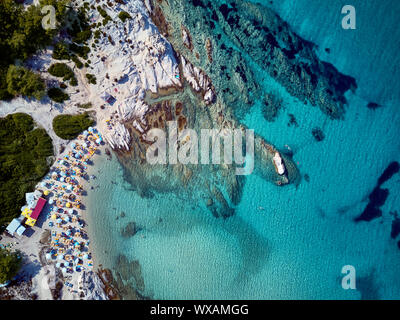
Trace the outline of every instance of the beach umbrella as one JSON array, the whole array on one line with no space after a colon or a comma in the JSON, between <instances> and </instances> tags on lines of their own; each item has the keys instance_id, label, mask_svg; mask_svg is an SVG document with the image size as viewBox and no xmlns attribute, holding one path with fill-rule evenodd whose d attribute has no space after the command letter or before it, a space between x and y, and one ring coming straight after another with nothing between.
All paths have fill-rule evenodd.
<instances>
[{"instance_id":1,"label":"beach umbrella","mask_svg":"<svg viewBox=\"0 0 400 320\"><path fill-rule=\"evenodd\" d=\"M66 205L67 208L70 208L71 206L72 205L68 202Z\"/></svg>"},{"instance_id":2,"label":"beach umbrella","mask_svg":"<svg viewBox=\"0 0 400 320\"><path fill-rule=\"evenodd\" d=\"M45 196L47 196L51 193L50 192L49 190L45 190L44 193Z\"/></svg>"},{"instance_id":3,"label":"beach umbrella","mask_svg":"<svg viewBox=\"0 0 400 320\"><path fill-rule=\"evenodd\" d=\"M73 186L72 185L68 185L67 188L67 190L72 191L73 190Z\"/></svg>"},{"instance_id":4,"label":"beach umbrella","mask_svg":"<svg viewBox=\"0 0 400 320\"><path fill-rule=\"evenodd\" d=\"M50 199L48 203L51 205L55 202L54 201L53 199Z\"/></svg>"},{"instance_id":5,"label":"beach umbrella","mask_svg":"<svg viewBox=\"0 0 400 320\"><path fill-rule=\"evenodd\" d=\"M65 220L66 222L70 222L70 218L68 217L66 217Z\"/></svg>"},{"instance_id":6,"label":"beach umbrella","mask_svg":"<svg viewBox=\"0 0 400 320\"><path fill-rule=\"evenodd\" d=\"M76 147L76 143L72 143L71 146L73 148L75 148Z\"/></svg>"},{"instance_id":7,"label":"beach umbrella","mask_svg":"<svg viewBox=\"0 0 400 320\"><path fill-rule=\"evenodd\" d=\"M98 144L100 144L102 140L99 138L96 140L97 145Z\"/></svg>"},{"instance_id":8,"label":"beach umbrella","mask_svg":"<svg viewBox=\"0 0 400 320\"><path fill-rule=\"evenodd\" d=\"M55 221L58 223L62 223L62 219L60 218L59 218Z\"/></svg>"},{"instance_id":9,"label":"beach umbrella","mask_svg":"<svg viewBox=\"0 0 400 320\"><path fill-rule=\"evenodd\" d=\"M59 260L63 260L64 258L64 256L62 255L58 255L57 259Z\"/></svg>"},{"instance_id":10,"label":"beach umbrella","mask_svg":"<svg viewBox=\"0 0 400 320\"><path fill-rule=\"evenodd\" d=\"M59 263L56 263L56 267L59 268L61 267L61 263L57 262Z\"/></svg>"},{"instance_id":11,"label":"beach umbrella","mask_svg":"<svg viewBox=\"0 0 400 320\"><path fill-rule=\"evenodd\" d=\"M88 131L92 133L93 132L93 128L91 126L90 128L89 126Z\"/></svg>"},{"instance_id":12,"label":"beach umbrella","mask_svg":"<svg viewBox=\"0 0 400 320\"><path fill-rule=\"evenodd\" d=\"M46 254L46 258L47 260L51 259L51 254L49 253Z\"/></svg>"},{"instance_id":13,"label":"beach umbrella","mask_svg":"<svg viewBox=\"0 0 400 320\"><path fill-rule=\"evenodd\" d=\"M89 255L87 254L85 254L84 257L84 259L89 259Z\"/></svg>"},{"instance_id":14,"label":"beach umbrella","mask_svg":"<svg viewBox=\"0 0 400 320\"><path fill-rule=\"evenodd\" d=\"M52 220L56 220L57 218L56 214L53 214L51 217Z\"/></svg>"},{"instance_id":15,"label":"beach umbrella","mask_svg":"<svg viewBox=\"0 0 400 320\"><path fill-rule=\"evenodd\" d=\"M83 147L86 148L88 147L87 143L83 143Z\"/></svg>"},{"instance_id":16,"label":"beach umbrella","mask_svg":"<svg viewBox=\"0 0 400 320\"><path fill-rule=\"evenodd\" d=\"M46 183L44 182L42 182L41 185L42 187L46 187Z\"/></svg>"},{"instance_id":17,"label":"beach umbrella","mask_svg":"<svg viewBox=\"0 0 400 320\"><path fill-rule=\"evenodd\" d=\"M73 214L74 212L74 210L73 209L69 209L68 212L69 214Z\"/></svg>"},{"instance_id":18,"label":"beach umbrella","mask_svg":"<svg viewBox=\"0 0 400 320\"><path fill-rule=\"evenodd\" d=\"M65 178L64 180L64 177L61 177L60 180L60 182L64 182Z\"/></svg>"},{"instance_id":19,"label":"beach umbrella","mask_svg":"<svg viewBox=\"0 0 400 320\"><path fill-rule=\"evenodd\" d=\"M65 268L62 268L62 272L65 273L67 273L67 268L63 267Z\"/></svg>"},{"instance_id":20,"label":"beach umbrella","mask_svg":"<svg viewBox=\"0 0 400 320\"><path fill-rule=\"evenodd\" d=\"M71 231L69 230L65 233L69 236L71 235Z\"/></svg>"}]
</instances>

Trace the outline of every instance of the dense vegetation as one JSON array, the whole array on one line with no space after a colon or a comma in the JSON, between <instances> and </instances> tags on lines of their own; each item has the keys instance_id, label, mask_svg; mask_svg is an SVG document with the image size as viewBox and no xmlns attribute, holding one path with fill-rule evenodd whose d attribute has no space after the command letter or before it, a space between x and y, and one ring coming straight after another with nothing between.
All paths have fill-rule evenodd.
<instances>
[{"instance_id":1,"label":"dense vegetation","mask_svg":"<svg viewBox=\"0 0 400 320\"><path fill-rule=\"evenodd\" d=\"M131 15L130 17L129 13L125 12L126 11L121 11L118 16L120 19L120 21L121 19L124 23L126 19L131 19Z\"/></svg>"},{"instance_id":2,"label":"dense vegetation","mask_svg":"<svg viewBox=\"0 0 400 320\"><path fill-rule=\"evenodd\" d=\"M14 96L21 95L26 96L30 98L35 98L39 100L44 96L45 92L45 86L44 82L39 75L23 67L12 65L10 65L8 69L6 77L7 89L8 93Z\"/></svg>"},{"instance_id":3,"label":"dense vegetation","mask_svg":"<svg viewBox=\"0 0 400 320\"><path fill-rule=\"evenodd\" d=\"M86 74L86 78L87 78L89 83L94 84L96 84L96 77L94 75L90 74Z\"/></svg>"},{"instance_id":4,"label":"dense vegetation","mask_svg":"<svg viewBox=\"0 0 400 320\"><path fill-rule=\"evenodd\" d=\"M90 51L87 43L92 36L92 29L97 24L89 25L86 12L88 8L87 3L75 10L67 5L71 0L40 0L40 5L29 5L26 10L24 6L13 0L1 0L0 5L0 52L2 52L2 59L0 59L0 100L11 99L17 95L21 95L39 99L44 95L45 89L44 83L40 77L22 66L26 60L34 54L52 44L57 34L62 30L73 39L71 44L61 41L54 44L53 58L59 60L72 60L78 68L82 68L84 64L77 56L86 60ZM42 26L42 20L44 16L41 12L41 8L46 5L53 5L56 9L56 29L45 30ZM65 70L64 81L69 80L69 84L75 87L78 83L72 71ZM16 70L15 65L19 66Z\"/></svg>"},{"instance_id":5,"label":"dense vegetation","mask_svg":"<svg viewBox=\"0 0 400 320\"><path fill-rule=\"evenodd\" d=\"M21 253L17 251L15 252L10 252L5 249L0 248L0 284L6 283L6 282L10 280L15 276L16 276L18 272L20 269L22 262L22 258L20 254Z\"/></svg>"},{"instance_id":6,"label":"dense vegetation","mask_svg":"<svg viewBox=\"0 0 400 320\"><path fill-rule=\"evenodd\" d=\"M65 13L65 4L67 0L58 1L56 0L40 0L40 6L31 5L25 10L23 5L18 4L11 0L2 0L0 3L0 51L2 54L0 61L0 100L9 99L20 94L25 96L24 85L16 81L11 82L7 81L8 72L10 67L14 65L16 60L24 61L39 50L44 48L50 44L58 29L51 29L45 30L42 26L42 21L43 15L41 12L41 6L49 4L53 5L56 9L56 17L63 17ZM32 88L41 87L41 81L27 72L20 69L16 71L24 73L24 81L28 81ZM30 95L33 97L40 97L39 91L33 90L35 94ZM16 69L9 71L15 75ZM33 91L29 88L28 92Z\"/></svg>"},{"instance_id":7,"label":"dense vegetation","mask_svg":"<svg viewBox=\"0 0 400 320\"><path fill-rule=\"evenodd\" d=\"M63 103L65 100L69 100L69 95L59 88L50 88L47 92L49 98L55 102L59 103Z\"/></svg>"},{"instance_id":8,"label":"dense vegetation","mask_svg":"<svg viewBox=\"0 0 400 320\"><path fill-rule=\"evenodd\" d=\"M21 113L16 113L0 119L0 208L0 227L8 223L20 214L20 208L25 205L25 193L34 191L35 186L50 169L46 158L53 155L53 147L51 139L44 129L38 128L34 129L34 124L33 120L29 115Z\"/></svg>"},{"instance_id":9,"label":"dense vegetation","mask_svg":"<svg viewBox=\"0 0 400 320\"><path fill-rule=\"evenodd\" d=\"M70 67L64 63L55 63L50 66L48 70L49 73L54 76L57 77L63 78L63 81L67 81L70 80L70 84L74 86L78 85L77 84L77 81L74 73Z\"/></svg>"},{"instance_id":10,"label":"dense vegetation","mask_svg":"<svg viewBox=\"0 0 400 320\"><path fill-rule=\"evenodd\" d=\"M53 120L53 128L56 134L61 138L66 140L70 140L75 138L82 132L87 129L95 123L86 112L82 114L74 115L60 115L56 116Z\"/></svg>"}]
</instances>

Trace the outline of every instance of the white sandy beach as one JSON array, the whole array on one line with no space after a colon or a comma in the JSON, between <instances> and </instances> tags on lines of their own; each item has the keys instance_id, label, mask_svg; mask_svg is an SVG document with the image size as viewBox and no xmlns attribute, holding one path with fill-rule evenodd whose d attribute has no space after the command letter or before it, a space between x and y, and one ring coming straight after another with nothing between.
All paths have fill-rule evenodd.
<instances>
[{"instance_id":1,"label":"white sandy beach","mask_svg":"<svg viewBox=\"0 0 400 320\"><path fill-rule=\"evenodd\" d=\"M66 91L71 99L62 104L55 103L46 98L41 101L33 101L18 97L10 102L0 102L0 118L19 111L31 115L38 126L43 127L53 140L56 163L52 167L59 166L59 161L73 149L73 145L82 141L65 141L56 136L52 128L53 118L60 114L75 114L94 110L97 123L96 127L103 138L113 149L129 149L130 136L123 123L130 121L141 133L147 127L145 116L150 108L143 100L147 91L157 93L160 88L182 87L178 65L171 46L150 20L149 13L150 7L148 1L132 0L123 5L115 3L113 8L104 7L113 20L100 29L108 35L101 38L97 48L89 54L92 68L77 69L71 61L60 61L67 63L74 71L78 80L78 87L68 87ZM48 212L43 212L35 226L28 229L21 238L10 238L4 235L0 243L21 251L25 257L24 264L19 276L32 280L31 293L37 295L37 299L53 299L50 289L54 289L59 280L64 283L61 294L61 299L107 299L102 289L102 283L93 271L93 262L88 266L88 259L82 259L83 270L62 275L62 269L54 258L47 259L45 254L48 243L40 244L41 238L45 235L49 236L50 244L63 230L54 223L51 227ZM51 58L52 50L50 48L41 54L30 59L28 63L32 69L36 70L49 83L59 80L45 72L51 64L59 61ZM89 17L90 21L100 21L101 17L97 9L89 9ZM132 18L122 22L117 16L121 10L128 12ZM88 84L85 73L91 73L97 78L97 84ZM115 99L115 103L109 105L104 99L105 94L112 95ZM86 222L90 208L78 212ZM88 110L80 109L79 104L92 103L92 108ZM104 157L104 146L99 147L101 155L95 155L92 162L96 163L96 157ZM92 0L88 3L95 6L104 5L105 1L96 2ZM60 182L51 181L46 177L44 182L53 184L52 189ZM90 193L89 185L82 181L83 189ZM87 281L81 286L79 281L83 273ZM87 173L90 177L93 166L87 166ZM54 206L46 206L47 211L54 210ZM68 227L77 228L73 223L68 222ZM67 148L61 155L61 145ZM44 189L39 182L37 189ZM72 289L65 284L71 283ZM88 45L93 44L93 38ZM83 287L83 292L78 287Z\"/></svg>"}]
</instances>

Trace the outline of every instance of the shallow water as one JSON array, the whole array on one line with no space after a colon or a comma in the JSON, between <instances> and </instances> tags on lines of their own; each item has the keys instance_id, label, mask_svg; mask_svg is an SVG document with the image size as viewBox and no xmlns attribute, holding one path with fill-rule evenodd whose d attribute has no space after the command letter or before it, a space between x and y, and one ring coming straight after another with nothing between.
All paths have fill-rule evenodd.
<instances>
[{"instance_id":1,"label":"shallow water","mask_svg":"<svg viewBox=\"0 0 400 320\"><path fill-rule=\"evenodd\" d=\"M396 61L398 57L391 42L387 40L387 35L396 32L396 15L386 13L394 9L371 0L368 6L359 6L359 29L351 35L344 35L337 21L342 1L332 1L330 5L321 6L305 1L282 1L272 6L301 35L320 46L320 57L333 63L339 70L356 78L358 85L357 93L345 95L349 101L344 120L332 121L316 107L306 106L288 94L285 89L249 60L247 65L262 90L273 90L279 93L284 105L274 122L266 122L262 114L262 101L256 99L251 109L242 120L245 125L282 150L287 144L294 152L294 160L304 178L298 187L291 185L281 188L254 175L247 176L242 197L233 217L224 220L215 218L199 203L189 201L183 190L171 192L155 192L153 197L141 198L125 178L124 170L115 157L110 161L103 161L98 167L98 179L91 183L97 187L89 193L90 228L98 262L120 273L116 260L123 253L130 261L137 260L142 269L123 281L138 289L141 278L145 286L138 291L145 296L162 299L365 299L375 298L386 299L400 298L400 252L397 243L400 239L391 239L390 234L395 211L399 208L400 175L395 175L383 185L390 193L382 208L382 216L369 222L354 222L368 204L368 196L375 186L379 177L391 161L399 161L400 142L398 138L400 125L398 82L393 80L389 61ZM343 290L341 286L341 270L344 265L353 265L357 273L357 290ZM121 237L121 229L133 220L140 229L132 238ZM375 15L380 22L381 32L372 32L372 27L364 22ZM323 130L326 139L318 143L310 132L317 126ZM380 109L370 110L366 106L372 100L384 105ZM288 126L289 114L295 115L298 126ZM323 53L326 46L332 49L330 54ZM354 45L359 53L355 56Z\"/></svg>"}]
</instances>

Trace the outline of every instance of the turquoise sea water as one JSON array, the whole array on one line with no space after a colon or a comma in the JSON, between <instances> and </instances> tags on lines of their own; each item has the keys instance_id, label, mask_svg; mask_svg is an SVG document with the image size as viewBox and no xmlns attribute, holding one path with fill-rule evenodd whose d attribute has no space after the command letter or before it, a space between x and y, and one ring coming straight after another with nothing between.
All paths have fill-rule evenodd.
<instances>
[{"instance_id":1,"label":"turquoise sea water","mask_svg":"<svg viewBox=\"0 0 400 320\"><path fill-rule=\"evenodd\" d=\"M161 299L381 299L400 298L400 251L395 240L390 237L394 212L400 209L400 174L396 175L382 186L391 192L382 208L383 216L370 222L354 222L368 203L368 196L374 188L379 177L391 161L400 161L400 133L398 61L395 25L400 6L393 1L367 1L354 1L358 15L358 30L346 32L340 28L340 9L343 1L316 2L295 0L276 2L272 6L300 35L320 46L319 54L322 59L333 63L339 70L356 78L359 87L354 94L348 94L349 105L343 121L330 121L320 110L298 102L261 70L249 64L261 86L279 91L285 107L274 122L266 122L262 115L260 100L242 122L282 150L287 145L294 151L294 159L302 175L309 175L309 183L304 178L298 187L292 185L280 188L254 175L247 177L242 198L234 217L224 220L215 218L196 204L188 202L177 193L156 193L153 198L141 198L124 179L123 169L114 156L112 161L104 160L98 167L97 179L90 183L95 189L89 193L90 228L99 263L116 270L116 258L122 253L130 260L138 260L140 267L129 281L132 286L138 287L138 273L145 283L140 294ZM341 286L341 270L344 265L353 265L357 273L357 290L343 290ZM121 237L121 229L133 220L140 229L135 236L128 238ZM310 131L316 126L322 127L325 137L322 142L316 142ZM299 127L288 126L289 114L295 115ZM371 111L366 106L371 100L384 106ZM373 21L373 16L379 22L375 25L366 21ZM324 50L327 46L332 50L329 55Z\"/></svg>"}]
</instances>

